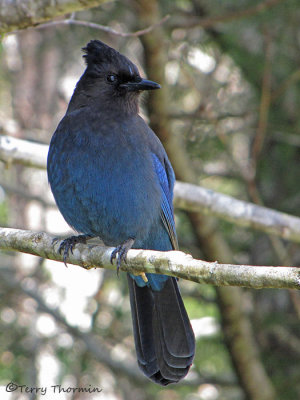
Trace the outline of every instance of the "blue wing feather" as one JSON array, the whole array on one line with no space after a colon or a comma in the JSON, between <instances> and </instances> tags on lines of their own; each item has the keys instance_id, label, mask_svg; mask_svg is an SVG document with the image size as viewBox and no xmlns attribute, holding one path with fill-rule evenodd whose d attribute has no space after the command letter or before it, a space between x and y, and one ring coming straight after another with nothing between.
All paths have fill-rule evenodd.
<instances>
[{"instance_id":1,"label":"blue wing feather","mask_svg":"<svg viewBox=\"0 0 300 400\"><path fill-rule=\"evenodd\" d=\"M153 152L152 154L153 165L159 181L161 189L161 217L163 224L167 231L171 242L174 249L178 249L178 245L174 219L173 202L173 188L175 180L175 176L172 168L167 158L166 157L163 164L157 156ZM131 275L136 282L138 286L142 287L146 285L150 286L155 291L160 291L169 277L165 275L149 274L147 272L148 283L146 284L140 276Z\"/></svg>"},{"instance_id":2,"label":"blue wing feather","mask_svg":"<svg viewBox=\"0 0 300 400\"><path fill-rule=\"evenodd\" d=\"M174 249L178 249L178 245L176 231L175 226L173 204L173 189L175 178L174 173L170 165L166 159L165 162L166 165L163 165L157 156L152 152L152 157L155 170L158 177L162 192L161 213L162 220L165 227L168 233Z\"/></svg>"}]
</instances>

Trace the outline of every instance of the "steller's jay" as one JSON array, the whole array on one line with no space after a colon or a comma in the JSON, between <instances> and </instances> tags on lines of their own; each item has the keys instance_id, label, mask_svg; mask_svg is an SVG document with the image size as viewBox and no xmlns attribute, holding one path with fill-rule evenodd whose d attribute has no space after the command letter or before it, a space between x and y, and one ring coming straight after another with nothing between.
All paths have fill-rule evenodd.
<instances>
[{"instance_id":1,"label":"steller's jay","mask_svg":"<svg viewBox=\"0 0 300 400\"><path fill-rule=\"evenodd\" d=\"M77 84L66 113L56 129L50 144L47 169L49 181L58 207L68 224L81 234L64 240L60 247L65 259L76 243L84 242L91 237L100 237L106 245L116 247L111 259L117 258L118 269L130 247L166 251L178 248L174 221L172 199L175 176L165 151L159 139L139 115L138 97L142 91L161 88L157 83L141 78L137 67L127 58L112 48L97 40L91 40L83 50L87 67ZM164 385L177 382L186 375L192 363L195 350L195 340L193 331L178 288L177 281L174 277L147 273L144 277L127 274L129 287L134 336L138 363L145 375L158 384Z\"/></svg>"}]
</instances>

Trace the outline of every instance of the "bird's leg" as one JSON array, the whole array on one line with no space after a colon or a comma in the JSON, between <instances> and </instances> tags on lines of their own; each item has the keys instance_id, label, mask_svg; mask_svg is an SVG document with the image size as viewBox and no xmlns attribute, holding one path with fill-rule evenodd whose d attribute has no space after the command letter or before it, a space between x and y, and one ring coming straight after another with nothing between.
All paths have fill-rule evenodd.
<instances>
[{"instance_id":1,"label":"bird's leg","mask_svg":"<svg viewBox=\"0 0 300 400\"><path fill-rule=\"evenodd\" d=\"M72 236L63 240L60 245L58 251L61 255L63 251L63 260L65 265L67 266L66 260L68 255L69 255L69 250L73 255L73 248L74 248L76 244L81 243L85 244L88 239L92 237L91 235L79 235L77 236ZM53 243L57 243L60 239L56 238L53 241Z\"/></svg>"},{"instance_id":2,"label":"bird's leg","mask_svg":"<svg viewBox=\"0 0 300 400\"><path fill-rule=\"evenodd\" d=\"M127 240L120 245L115 248L112 253L111 256L110 260L113 265L113 259L117 259L117 274L119 273L120 265L121 267L121 263L123 260L126 264L126 259L128 251L130 250L134 243L134 239L131 238Z\"/></svg>"},{"instance_id":3,"label":"bird's leg","mask_svg":"<svg viewBox=\"0 0 300 400\"><path fill-rule=\"evenodd\" d=\"M111 264L116 257L117 259L117 275L119 274L119 270L121 265L122 260L126 263L126 259L128 251L130 250L134 242L134 239L128 239L120 245L115 248L111 255L111 260L110 258ZM132 273L137 276L141 276L144 281L144 282L148 282L148 280L145 273L141 272L142 273Z\"/></svg>"}]
</instances>

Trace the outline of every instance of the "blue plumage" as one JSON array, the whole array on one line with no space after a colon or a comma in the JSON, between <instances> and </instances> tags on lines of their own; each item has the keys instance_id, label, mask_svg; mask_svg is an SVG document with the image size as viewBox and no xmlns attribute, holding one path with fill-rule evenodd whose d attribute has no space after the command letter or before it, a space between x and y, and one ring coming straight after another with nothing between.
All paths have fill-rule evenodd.
<instances>
[{"instance_id":1,"label":"blue plumage","mask_svg":"<svg viewBox=\"0 0 300 400\"><path fill-rule=\"evenodd\" d=\"M83 236L66 239L62 244L65 254L78 242L90 237L100 237L108 246L115 246L118 265L126 258L126 254L130 247L166 251L178 248L172 202L175 176L165 151L155 134L138 114L138 95L142 90L157 89L159 85L141 78L135 65L125 57L99 41L92 41L85 47L87 67L77 85L65 115L56 130L51 140L48 157L48 177L57 205L67 222ZM129 274L128 279L132 311L135 341L139 365L145 374L157 383L165 385L180 380L188 371L194 355L194 336L175 279L163 275L147 274L147 283L142 277ZM168 330L176 328L176 336Z\"/></svg>"}]
</instances>

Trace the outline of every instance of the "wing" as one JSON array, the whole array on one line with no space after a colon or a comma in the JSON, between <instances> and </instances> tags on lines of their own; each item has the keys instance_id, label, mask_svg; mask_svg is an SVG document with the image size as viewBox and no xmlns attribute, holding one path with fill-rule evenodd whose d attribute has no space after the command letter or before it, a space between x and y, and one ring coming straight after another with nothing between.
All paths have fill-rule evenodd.
<instances>
[{"instance_id":1,"label":"wing","mask_svg":"<svg viewBox=\"0 0 300 400\"><path fill-rule=\"evenodd\" d=\"M173 206L173 189L175 180L175 176L169 160L165 157L162 163L156 154L152 153L152 157L155 171L159 180L160 185L162 194L161 211L161 217L164 225L169 235L172 244L174 249L178 249L178 244L175 226Z\"/></svg>"}]
</instances>

